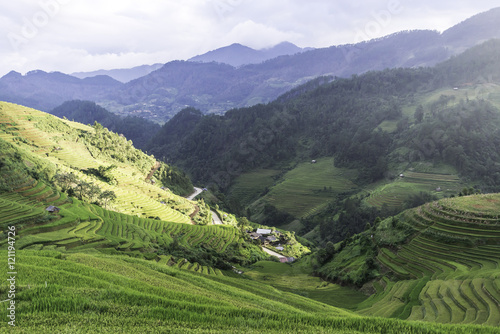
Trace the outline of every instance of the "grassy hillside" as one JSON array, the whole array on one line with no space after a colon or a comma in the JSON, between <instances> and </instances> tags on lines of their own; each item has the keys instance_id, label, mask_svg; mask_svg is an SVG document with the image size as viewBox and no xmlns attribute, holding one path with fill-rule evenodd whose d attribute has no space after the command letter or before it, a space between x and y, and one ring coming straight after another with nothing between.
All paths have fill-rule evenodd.
<instances>
[{"instance_id":1,"label":"grassy hillside","mask_svg":"<svg viewBox=\"0 0 500 334\"><path fill-rule=\"evenodd\" d=\"M0 331L100 333L142 333L162 331L211 333L239 332L260 333L357 333L450 333L495 333L494 327L454 326L365 317L373 315L390 316L407 304L395 303L390 287L402 284L423 286L424 282L438 284L446 275L422 281L419 270L388 265L395 273L386 290L367 299L362 293L330 284L324 284L310 276L313 263L305 261L294 266L266 261L269 257L235 225L206 225L205 218L211 214L203 201L189 201L159 186L166 187L169 173L151 157L135 150L129 142L96 124L91 128L24 107L3 103L0 112L2 119L0 146L0 254L5 260L0 262L0 270L5 273L15 272L15 285L3 278L0 285L0 299L5 305L15 303L15 329L5 321L1 322ZM465 269L452 276L472 286L469 293L477 311L473 321L462 322L497 326L497 315L493 309L498 289L496 259L487 254L497 254L496 232L490 223L488 232L467 226L449 228L445 222L439 226L422 222L439 231L424 234L441 238L463 242L464 237L455 237L455 233L473 230L475 237L470 240L480 249L472 252L468 263L458 261ZM309 184L309 192L301 193L304 200L315 195L314 190L324 183L336 189L346 185L351 171L333 167L333 160L321 159L315 164L303 164L283 175L291 180L302 178L300 182L284 182L275 187L284 194L298 188L301 182ZM473 203L442 202L448 207L461 206L467 213L453 211L456 215L496 222L496 196L489 201ZM430 314L423 299L422 308L405 311L406 318L439 322L456 322L424 317ZM397 229L388 233L383 221L376 238L402 240ZM242 274L232 272L232 264L243 268L253 264L253 268ZM380 252L392 259L400 254L389 255L393 247ZM476 276L474 270L483 265L489 269ZM375 313L383 306L395 311L382 314ZM100 196L107 191L115 193L116 198ZM53 205L59 209L51 214L45 209ZM441 291L429 287L425 296L434 296L432 291ZM382 255L377 255L376 262L385 263ZM13 313L4 309L2 318ZM418 306L411 297L408 305ZM443 229L453 236L443 236Z\"/></svg>"},{"instance_id":2,"label":"grassy hillside","mask_svg":"<svg viewBox=\"0 0 500 334\"><path fill-rule=\"evenodd\" d=\"M166 187L174 187L181 182L187 183L181 174L137 150L124 138L110 132L98 124L91 127L68 121L34 110L11 104L1 103L0 116L2 121L0 144L0 213L0 226L4 232L9 225L16 225L21 239L16 243L19 249L58 249L73 253L95 249L107 254L119 253L159 260L162 255L175 255L176 259L203 266L228 267L230 262L241 263L254 261L266 257L260 248L247 242L239 229L234 226L212 226L210 210L202 201L195 202L176 195ZM55 206L58 210L52 213L47 212L48 206ZM5 247L7 240L1 240L0 244Z\"/></svg>"},{"instance_id":3,"label":"grassy hillside","mask_svg":"<svg viewBox=\"0 0 500 334\"><path fill-rule=\"evenodd\" d=\"M99 125L91 127L61 119L35 110L16 105L5 103L0 103L0 139L15 144L24 155L39 161L43 158L46 172L45 179L51 181L55 174L73 173L77 179L98 185L101 189L115 191L117 198L113 207L122 212L142 216L157 216L165 220L172 220L185 223L189 222L189 214L194 211L193 205L169 191L165 191L144 181L155 165L154 157L149 156L134 148L131 142L120 136L111 132ZM165 203L170 200L178 202L178 208L184 211L182 216L173 219L171 215L176 215L171 208L161 205L162 199ZM108 180L103 180L102 175L95 175L95 170L101 166L105 168L112 166ZM36 171L36 166L28 166ZM165 187L171 186L165 181ZM177 186L173 183L172 188Z\"/></svg>"},{"instance_id":4,"label":"grassy hillside","mask_svg":"<svg viewBox=\"0 0 500 334\"><path fill-rule=\"evenodd\" d=\"M85 124L92 124L96 121L115 133L124 134L127 139L132 140L136 148L143 149L151 137L161 129L159 125L151 121L135 116L121 117L114 114L99 106L93 102L87 101L74 100L68 101L50 111L49 113L59 117L64 118Z\"/></svg>"},{"instance_id":5,"label":"grassy hillside","mask_svg":"<svg viewBox=\"0 0 500 334\"><path fill-rule=\"evenodd\" d=\"M265 202L270 203L278 209L290 213L294 216L299 218L310 215L326 205L341 192L353 190L357 187L353 182L356 176L356 171L343 168L335 168L333 159L319 159L316 163L308 162L300 164L292 170L286 173L269 191L263 198Z\"/></svg>"},{"instance_id":6,"label":"grassy hillside","mask_svg":"<svg viewBox=\"0 0 500 334\"><path fill-rule=\"evenodd\" d=\"M222 276L204 275L167 266L163 264L129 257L92 254L65 254L55 251L24 251L16 252L17 267L16 288L16 327L11 329L5 320L0 323L0 331L45 333L54 332L93 333L155 333L160 331L184 333L319 333L403 333L493 333L498 331L493 328L473 326L447 326L378 318L364 318L349 312L290 293L284 292L258 282ZM6 284L2 282L2 296L6 290ZM6 265L2 262L2 272L8 271ZM7 318L4 309L2 318Z\"/></svg>"},{"instance_id":7,"label":"grassy hillside","mask_svg":"<svg viewBox=\"0 0 500 334\"><path fill-rule=\"evenodd\" d=\"M436 201L379 222L363 233L337 245L329 251L330 260L317 272L333 281L339 280L360 286L368 282L363 288L373 290L373 295L358 306L358 314L447 323L500 325L500 268L500 194L470 196Z\"/></svg>"}]
</instances>

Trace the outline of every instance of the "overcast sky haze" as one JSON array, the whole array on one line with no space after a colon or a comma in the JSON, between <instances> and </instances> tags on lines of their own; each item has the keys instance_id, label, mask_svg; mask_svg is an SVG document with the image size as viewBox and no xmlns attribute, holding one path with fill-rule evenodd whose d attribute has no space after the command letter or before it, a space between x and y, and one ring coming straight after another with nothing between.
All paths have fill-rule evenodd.
<instances>
[{"instance_id":1,"label":"overcast sky haze","mask_svg":"<svg viewBox=\"0 0 500 334\"><path fill-rule=\"evenodd\" d=\"M289 41L301 47L326 47L334 45L348 44L383 36L402 30L427 29L442 31L474 15L498 6L498 0L423 0L419 1L403 0L306 0L135 0L15 0L2 2L0 8L0 77L12 70L24 73L36 69L68 73L104 69L127 68L144 64L165 63L172 60L189 58L232 43L240 43L256 49L269 47L283 41Z\"/></svg>"}]
</instances>

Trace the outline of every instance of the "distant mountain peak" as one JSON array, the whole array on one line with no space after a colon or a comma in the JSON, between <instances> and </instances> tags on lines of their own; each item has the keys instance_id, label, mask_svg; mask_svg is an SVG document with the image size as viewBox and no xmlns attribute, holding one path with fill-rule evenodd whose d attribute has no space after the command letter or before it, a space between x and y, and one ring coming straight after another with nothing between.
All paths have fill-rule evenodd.
<instances>
[{"instance_id":1,"label":"distant mountain peak","mask_svg":"<svg viewBox=\"0 0 500 334\"><path fill-rule=\"evenodd\" d=\"M234 43L228 46L222 47L194 57L189 59L189 61L206 63L211 62L225 63L235 67L238 67L249 64L258 64L270 59L285 55L291 55L302 52L305 50L289 42L285 41L271 47L257 50L241 44L239 43Z\"/></svg>"},{"instance_id":2,"label":"distant mountain peak","mask_svg":"<svg viewBox=\"0 0 500 334\"><path fill-rule=\"evenodd\" d=\"M13 70L12 70L1 78L2 79L17 78L22 77L22 74Z\"/></svg>"}]
</instances>

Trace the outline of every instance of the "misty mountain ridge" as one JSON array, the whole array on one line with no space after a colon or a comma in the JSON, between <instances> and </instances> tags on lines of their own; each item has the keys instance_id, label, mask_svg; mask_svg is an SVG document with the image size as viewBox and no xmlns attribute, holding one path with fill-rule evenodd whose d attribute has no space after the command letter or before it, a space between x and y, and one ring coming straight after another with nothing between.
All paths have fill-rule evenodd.
<instances>
[{"instance_id":1,"label":"misty mountain ridge","mask_svg":"<svg viewBox=\"0 0 500 334\"><path fill-rule=\"evenodd\" d=\"M269 102L292 89L319 76L346 77L371 71L402 67L409 68L432 66L487 40L500 37L500 28L497 23L500 19L500 8L496 8L474 16L441 33L430 30L404 31L387 36L360 43L310 50L269 59L261 63L244 65L237 67L221 62L215 62L215 56L229 55L233 52L250 55L260 52L237 44L201 55L210 63L187 61L173 61L150 73L125 84L102 77L86 81L60 73L48 73L40 71L23 76L12 73L0 78L0 100L21 104L44 110L51 110L69 99L93 100L110 111L123 116L130 115L139 116L162 123L170 119L179 111L188 106L194 107L205 113L222 114L233 108L246 107ZM297 47L290 43L283 43L264 52L293 52Z\"/></svg>"},{"instance_id":2,"label":"misty mountain ridge","mask_svg":"<svg viewBox=\"0 0 500 334\"><path fill-rule=\"evenodd\" d=\"M121 69L101 70L86 72L74 72L69 75L82 79L90 77L99 76L103 75L108 76L122 83L126 83L130 81L146 75L157 69L162 68L163 64L158 63L151 65L142 65L131 68Z\"/></svg>"},{"instance_id":3,"label":"misty mountain ridge","mask_svg":"<svg viewBox=\"0 0 500 334\"><path fill-rule=\"evenodd\" d=\"M311 48L301 48L289 42L282 42L272 47L258 50L236 43L190 58L188 61L199 62L203 63L214 62L228 64L235 67L251 64L256 64L281 56L288 55L292 55L306 51L311 50Z\"/></svg>"},{"instance_id":4,"label":"misty mountain ridge","mask_svg":"<svg viewBox=\"0 0 500 334\"><path fill-rule=\"evenodd\" d=\"M34 70L23 75L15 71L11 71L0 79L1 100L28 106L42 110L49 110L68 100L82 99L93 100L100 100L103 95L120 87L122 83L108 76L101 75L88 78L80 79L70 75L59 72L47 72L40 70Z\"/></svg>"}]
</instances>

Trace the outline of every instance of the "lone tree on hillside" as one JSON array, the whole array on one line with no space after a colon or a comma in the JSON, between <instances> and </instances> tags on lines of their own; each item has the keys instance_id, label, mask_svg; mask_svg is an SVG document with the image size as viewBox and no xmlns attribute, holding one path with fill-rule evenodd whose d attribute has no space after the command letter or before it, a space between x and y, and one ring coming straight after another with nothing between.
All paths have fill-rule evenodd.
<instances>
[{"instance_id":1,"label":"lone tree on hillside","mask_svg":"<svg viewBox=\"0 0 500 334\"><path fill-rule=\"evenodd\" d=\"M114 202L112 201L116 200L116 196L115 192L110 190L106 190L99 195L99 199L103 201L105 206L105 209L107 209L107 206L108 202Z\"/></svg>"}]
</instances>

